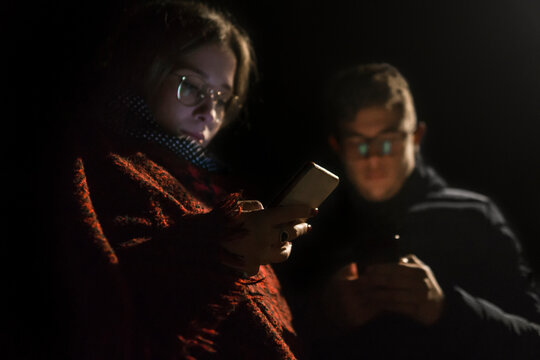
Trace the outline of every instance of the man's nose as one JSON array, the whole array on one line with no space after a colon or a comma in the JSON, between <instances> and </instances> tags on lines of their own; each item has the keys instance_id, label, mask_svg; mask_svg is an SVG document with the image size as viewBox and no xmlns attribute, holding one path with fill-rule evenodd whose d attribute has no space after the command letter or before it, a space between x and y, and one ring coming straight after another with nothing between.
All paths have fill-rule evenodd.
<instances>
[{"instance_id":1,"label":"man's nose","mask_svg":"<svg viewBox=\"0 0 540 360\"><path fill-rule=\"evenodd\" d=\"M368 160L373 159L377 160L382 157L378 148L372 144L370 144L367 149L367 151L364 156L364 159Z\"/></svg>"},{"instance_id":2,"label":"man's nose","mask_svg":"<svg viewBox=\"0 0 540 360\"><path fill-rule=\"evenodd\" d=\"M371 148L364 159L367 163L369 167L374 168L378 167L380 165L382 157L377 151L373 151Z\"/></svg>"}]
</instances>

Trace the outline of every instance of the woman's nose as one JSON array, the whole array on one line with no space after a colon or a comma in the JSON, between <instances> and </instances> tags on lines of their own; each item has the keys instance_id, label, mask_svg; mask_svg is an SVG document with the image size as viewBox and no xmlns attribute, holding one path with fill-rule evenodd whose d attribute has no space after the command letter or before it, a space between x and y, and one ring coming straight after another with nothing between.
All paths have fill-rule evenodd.
<instances>
[{"instance_id":1,"label":"woman's nose","mask_svg":"<svg viewBox=\"0 0 540 360\"><path fill-rule=\"evenodd\" d=\"M206 97L203 102L200 103L194 110L194 114L197 119L205 123L210 124L218 121L217 114L215 107L215 101L209 97Z\"/></svg>"}]
</instances>

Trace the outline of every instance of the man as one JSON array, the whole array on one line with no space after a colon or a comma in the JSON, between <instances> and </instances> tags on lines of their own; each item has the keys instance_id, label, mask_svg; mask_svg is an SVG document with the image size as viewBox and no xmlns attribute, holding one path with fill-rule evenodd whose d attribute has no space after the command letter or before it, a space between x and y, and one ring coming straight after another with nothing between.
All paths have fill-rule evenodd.
<instances>
[{"instance_id":1,"label":"man","mask_svg":"<svg viewBox=\"0 0 540 360\"><path fill-rule=\"evenodd\" d=\"M447 186L434 170L423 163L419 149L426 126L417 121L412 97L407 82L397 69L387 64L367 64L346 70L335 76L328 89L328 113L332 126L329 142L340 164L341 185L321 209L311 237L295 244L290 260L277 269L292 307L297 327L311 349L313 358L336 359L372 355L382 359L397 355L401 358L504 357L534 358L540 354L540 327L532 322L539 322L538 297L531 291L524 272L526 268L519 251L519 244L496 206L485 196Z\"/></svg>"}]
</instances>

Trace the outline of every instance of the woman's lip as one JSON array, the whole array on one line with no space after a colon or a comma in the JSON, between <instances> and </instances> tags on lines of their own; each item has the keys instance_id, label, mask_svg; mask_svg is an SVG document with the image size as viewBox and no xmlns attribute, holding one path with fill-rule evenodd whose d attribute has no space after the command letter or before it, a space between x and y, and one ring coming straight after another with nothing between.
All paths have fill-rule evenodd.
<instances>
[{"instance_id":1,"label":"woman's lip","mask_svg":"<svg viewBox=\"0 0 540 360\"><path fill-rule=\"evenodd\" d=\"M204 141L204 135L201 133L193 133L185 131L184 132L185 134L195 139L195 140L202 141L200 142Z\"/></svg>"}]
</instances>

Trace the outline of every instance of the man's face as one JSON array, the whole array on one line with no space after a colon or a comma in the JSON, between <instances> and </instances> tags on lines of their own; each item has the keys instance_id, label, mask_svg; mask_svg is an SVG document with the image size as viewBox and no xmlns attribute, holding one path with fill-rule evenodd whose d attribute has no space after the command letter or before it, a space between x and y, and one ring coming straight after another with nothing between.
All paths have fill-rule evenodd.
<instances>
[{"instance_id":1,"label":"man's face","mask_svg":"<svg viewBox=\"0 0 540 360\"><path fill-rule=\"evenodd\" d=\"M419 130L414 130L414 121L400 115L396 112L381 106L374 106L359 110L352 121L341 123L341 138L336 148L343 164L348 178L364 198L374 202L387 200L397 194L415 166L415 148L419 143L423 133L423 127Z\"/></svg>"}]
</instances>

